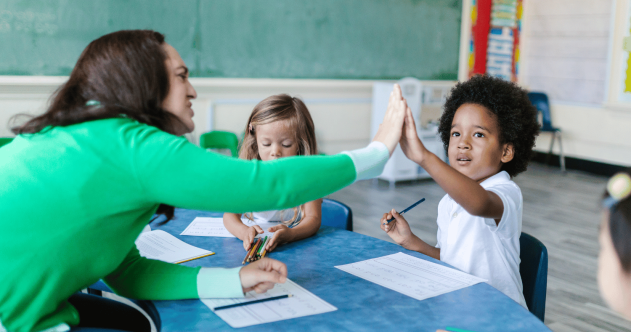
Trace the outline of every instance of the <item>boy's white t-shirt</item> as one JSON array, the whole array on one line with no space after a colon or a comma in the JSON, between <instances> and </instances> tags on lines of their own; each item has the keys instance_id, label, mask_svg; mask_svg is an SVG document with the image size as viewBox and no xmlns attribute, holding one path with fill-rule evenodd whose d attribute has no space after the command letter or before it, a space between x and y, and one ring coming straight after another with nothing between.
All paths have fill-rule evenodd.
<instances>
[{"instance_id":1,"label":"boy's white t-shirt","mask_svg":"<svg viewBox=\"0 0 631 332\"><path fill-rule=\"evenodd\" d=\"M489 284L505 294L526 308L521 277L519 272L520 258L520 238L522 226L523 199L520 188L511 180L507 172L503 171L481 182L481 187L498 195L502 201L504 209L499 225L495 225L495 219L473 216L466 211L448 195L444 196L438 207L438 219L437 248L440 248L440 260L445 262L465 272L487 280Z\"/></svg>"}]
</instances>

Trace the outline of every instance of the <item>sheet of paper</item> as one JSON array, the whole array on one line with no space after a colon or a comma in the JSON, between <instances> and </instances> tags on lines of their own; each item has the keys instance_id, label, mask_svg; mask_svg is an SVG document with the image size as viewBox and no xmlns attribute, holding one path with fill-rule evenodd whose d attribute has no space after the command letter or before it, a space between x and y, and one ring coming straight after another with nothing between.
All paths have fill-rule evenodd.
<instances>
[{"instance_id":1,"label":"sheet of paper","mask_svg":"<svg viewBox=\"0 0 631 332\"><path fill-rule=\"evenodd\" d=\"M214 252L192 246L178 239L172 235L162 230L153 230L155 231L144 232L139 236L135 242L141 256L151 259L159 260L171 263L180 263L189 260L214 254Z\"/></svg>"},{"instance_id":2,"label":"sheet of paper","mask_svg":"<svg viewBox=\"0 0 631 332\"><path fill-rule=\"evenodd\" d=\"M223 222L223 218L196 217L189 225L180 235L198 236L221 237L235 237L224 226Z\"/></svg>"},{"instance_id":3,"label":"sheet of paper","mask_svg":"<svg viewBox=\"0 0 631 332\"><path fill-rule=\"evenodd\" d=\"M390 255L335 267L339 269L359 277L419 300L423 300L473 285L487 280L470 275L460 271L402 253Z\"/></svg>"},{"instance_id":4,"label":"sheet of paper","mask_svg":"<svg viewBox=\"0 0 631 332\"><path fill-rule=\"evenodd\" d=\"M235 237L225 227L223 223L223 218L196 217L180 235L198 236L219 237ZM266 231L271 227L281 224L278 222L270 222L268 223L262 223L258 224L264 231L264 233L257 235L257 237L272 236L274 233Z\"/></svg>"},{"instance_id":5,"label":"sheet of paper","mask_svg":"<svg viewBox=\"0 0 631 332\"><path fill-rule=\"evenodd\" d=\"M274 288L263 294L258 294L253 291L246 294L246 298L228 299L201 299L201 301L227 323L234 328L238 328L283 320L335 311L337 308L324 301L310 292L288 279L284 284L276 284ZM215 312L213 308L220 306L249 301L274 296L284 295L287 294L292 294L292 298L287 298L221 310Z\"/></svg>"}]
</instances>

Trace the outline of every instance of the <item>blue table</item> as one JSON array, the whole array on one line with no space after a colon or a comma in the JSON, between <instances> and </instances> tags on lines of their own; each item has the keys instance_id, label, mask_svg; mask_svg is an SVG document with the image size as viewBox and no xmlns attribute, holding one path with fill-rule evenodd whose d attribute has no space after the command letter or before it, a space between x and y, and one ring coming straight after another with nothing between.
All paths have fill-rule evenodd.
<instances>
[{"instance_id":1,"label":"blue table","mask_svg":"<svg viewBox=\"0 0 631 332\"><path fill-rule=\"evenodd\" d=\"M395 244L348 231L323 226L315 236L298 242L280 246L268 256L288 264L288 278L339 309L333 312L237 329L241 331L374 331L378 330L431 331L449 326L474 331L550 331L547 327L528 311L512 300L486 283L479 284L430 299L420 301L349 274L334 267L400 252L441 264L446 264L416 252L406 250ZM151 224L152 229L161 229L192 245L216 252L215 255L184 263L189 266L222 267L239 267L245 255L241 240L234 238L220 238L185 236L179 235L196 216L219 217L221 213L176 209L176 218L164 225L158 225L159 219ZM199 300L180 300L176 301L154 301L162 320L162 331L186 331L233 330L230 326L217 316Z\"/></svg>"}]
</instances>

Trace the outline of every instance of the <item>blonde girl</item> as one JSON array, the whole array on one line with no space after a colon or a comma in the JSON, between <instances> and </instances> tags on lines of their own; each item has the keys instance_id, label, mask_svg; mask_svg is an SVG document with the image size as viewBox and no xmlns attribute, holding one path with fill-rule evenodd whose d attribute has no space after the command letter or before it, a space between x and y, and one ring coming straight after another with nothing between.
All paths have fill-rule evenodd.
<instances>
[{"instance_id":1,"label":"blonde girl","mask_svg":"<svg viewBox=\"0 0 631 332\"><path fill-rule=\"evenodd\" d=\"M264 161L271 161L285 157L312 155L317 154L317 146L313 121L306 106L300 99L284 94L268 97L255 106L246 126L244 139L239 152L239 158L249 160L256 159ZM277 245L300 240L311 236L317 232L321 223L321 198L290 209L239 214L229 213L224 213L224 225L231 233L243 241L245 250L249 250L255 236L265 232L258 223L279 223L268 228L268 232L273 232L273 236L265 248L268 252L274 250Z\"/></svg>"}]
</instances>

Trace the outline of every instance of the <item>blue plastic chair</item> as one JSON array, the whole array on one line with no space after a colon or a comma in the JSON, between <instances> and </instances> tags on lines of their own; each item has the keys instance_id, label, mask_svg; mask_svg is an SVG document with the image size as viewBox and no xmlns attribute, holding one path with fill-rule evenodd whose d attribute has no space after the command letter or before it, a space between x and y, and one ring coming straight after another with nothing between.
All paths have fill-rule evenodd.
<instances>
[{"instance_id":1,"label":"blue plastic chair","mask_svg":"<svg viewBox=\"0 0 631 332\"><path fill-rule=\"evenodd\" d=\"M328 226L346 230L353 231L352 218L352 210L346 205L338 201L324 198L322 204L322 213L321 226Z\"/></svg>"},{"instance_id":2,"label":"blue plastic chair","mask_svg":"<svg viewBox=\"0 0 631 332\"><path fill-rule=\"evenodd\" d=\"M548 260L548 255L547 250L543 243L530 235L522 232L520 238L520 270L523 286L523 293L525 300L530 312L540 319L543 323L544 320L547 284Z\"/></svg>"},{"instance_id":3,"label":"blue plastic chair","mask_svg":"<svg viewBox=\"0 0 631 332\"><path fill-rule=\"evenodd\" d=\"M555 140L558 138L559 143L560 155L560 164L562 172L565 172L565 163L563 150L562 145L562 138L561 129L553 126L551 120L550 106L548 98L546 94L541 92L529 92L528 97L533 105L542 116L541 132L548 132L552 133L552 137L548 153L548 157L546 159L546 164L548 163L548 159L552 151Z\"/></svg>"}]
</instances>

